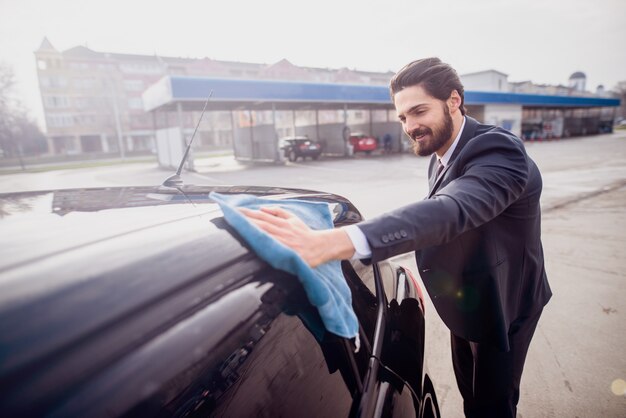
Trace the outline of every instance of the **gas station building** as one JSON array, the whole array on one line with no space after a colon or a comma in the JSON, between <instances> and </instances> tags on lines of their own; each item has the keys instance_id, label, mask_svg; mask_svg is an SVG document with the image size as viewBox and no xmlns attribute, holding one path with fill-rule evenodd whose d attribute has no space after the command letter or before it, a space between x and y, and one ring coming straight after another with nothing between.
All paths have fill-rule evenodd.
<instances>
[{"instance_id":1,"label":"gas station building","mask_svg":"<svg viewBox=\"0 0 626 418\"><path fill-rule=\"evenodd\" d=\"M189 126L190 118L195 126L206 104L206 113L198 133L219 129L231 131L234 157L241 161L262 162L283 162L278 139L283 136L306 136L323 144L325 155L351 156L348 138L351 132L361 132L379 138L387 134L392 136L393 150L402 151L405 137L396 118L388 87L384 86L195 77L183 76L166 76L148 88L143 94L144 109L152 115L156 132L156 145L159 164L165 167L176 167L193 132L182 127ZM529 94L487 91L465 91L465 104L468 114L481 122L502 127L527 140L539 140L610 132L619 100L608 98Z\"/></svg>"}]
</instances>

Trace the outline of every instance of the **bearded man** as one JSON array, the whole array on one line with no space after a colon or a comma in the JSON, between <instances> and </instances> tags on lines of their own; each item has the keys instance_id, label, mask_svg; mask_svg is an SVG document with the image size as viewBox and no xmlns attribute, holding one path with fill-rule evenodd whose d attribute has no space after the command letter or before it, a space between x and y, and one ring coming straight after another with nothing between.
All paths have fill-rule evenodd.
<instances>
[{"instance_id":1,"label":"bearded man","mask_svg":"<svg viewBox=\"0 0 626 418\"><path fill-rule=\"evenodd\" d=\"M543 308L552 295L546 276L540 233L540 199L542 184L540 172L525 150L522 141L510 132L497 127L481 124L467 115L464 106L464 89L455 70L437 58L427 58L412 62L400 70L391 81L391 94L399 120L405 132L413 141L414 152L421 156L432 155L429 168L429 192L426 198L364 222L344 228L322 231L311 230L301 220L279 208L265 208L261 211L244 211L251 221L284 244L292 248L313 267L330 260L357 258L375 262L400 254L414 251L420 275L440 316L451 332L452 360L457 383L464 400L464 412L467 417L515 417L521 376L528 348Z\"/></svg>"}]
</instances>

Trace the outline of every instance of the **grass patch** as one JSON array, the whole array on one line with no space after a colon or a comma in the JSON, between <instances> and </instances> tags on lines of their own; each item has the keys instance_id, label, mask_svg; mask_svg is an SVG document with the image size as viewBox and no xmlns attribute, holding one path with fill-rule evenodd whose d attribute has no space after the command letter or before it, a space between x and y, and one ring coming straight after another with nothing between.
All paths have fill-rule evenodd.
<instances>
[{"instance_id":1,"label":"grass patch","mask_svg":"<svg viewBox=\"0 0 626 418\"><path fill-rule=\"evenodd\" d=\"M25 169L17 168L4 169L0 168L0 175L5 174L30 173L36 173L60 170L90 168L109 166L124 165L139 163L157 162L155 158L149 157L150 158L136 159L125 161L84 161L72 163L72 162L56 164L44 165L30 167L27 165Z\"/></svg>"},{"instance_id":2,"label":"grass patch","mask_svg":"<svg viewBox=\"0 0 626 418\"><path fill-rule=\"evenodd\" d=\"M15 166L5 169L0 166L0 175L5 174L32 173L48 172L49 171L100 167L152 162L157 163L156 156L149 156L144 158L131 158L125 161L115 160L95 160L68 162L38 164L33 162L25 163L26 167L24 170ZM194 159L200 159L233 156L233 151L225 150L222 152L204 152L194 153Z\"/></svg>"}]
</instances>

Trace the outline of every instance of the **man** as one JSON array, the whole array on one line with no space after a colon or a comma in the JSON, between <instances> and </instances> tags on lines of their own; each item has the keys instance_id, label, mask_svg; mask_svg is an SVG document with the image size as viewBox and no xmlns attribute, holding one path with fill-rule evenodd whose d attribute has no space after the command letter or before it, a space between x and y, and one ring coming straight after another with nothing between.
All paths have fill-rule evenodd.
<instances>
[{"instance_id":1,"label":"man","mask_svg":"<svg viewBox=\"0 0 626 418\"><path fill-rule=\"evenodd\" d=\"M467 417L515 417L519 394L519 385L527 350L541 312L551 295L545 272L540 232L540 197L542 186L541 176L535 164L526 153L522 142L510 132L493 126L484 125L465 115L463 87L454 69L434 57L411 62L397 73L391 81L391 93L398 117L406 134L412 139L415 153L424 156L432 154L429 169L430 191L427 198L352 227L323 231L313 231L297 218L278 208L266 208L260 212L245 211L246 215L260 227L286 245L294 248L312 267L333 259L364 258L374 262L414 250L420 274L438 313L451 331L452 358L457 383L464 400L464 411Z\"/></svg>"},{"instance_id":2,"label":"man","mask_svg":"<svg viewBox=\"0 0 626 418\"><path fill-rule=\"evenodd\" d=\"M384 151L385 153L389 153L391 152L392 142L392 138L390 134L388 133L386 133L383 138L384 147Z\"/></svg>"}]
</instances>

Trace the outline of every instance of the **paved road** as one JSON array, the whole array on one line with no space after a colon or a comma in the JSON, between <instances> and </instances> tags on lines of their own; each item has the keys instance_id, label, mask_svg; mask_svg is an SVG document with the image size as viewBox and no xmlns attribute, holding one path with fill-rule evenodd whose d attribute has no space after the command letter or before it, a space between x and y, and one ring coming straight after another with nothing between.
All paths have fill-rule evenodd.
<instances>
[{"instance_id":1,"label":"paved road","mask_svg":"<svg viewBox=\"0 0 626 418\"><path fill-rule=\"evenodd\" d=\"M528 151L540 167L544 178L543 209L543 233L548 275L555 295L544 313L531 347L523 381L519 415L525 417L626 417L626 396L618 391L619 379L626 380L626 328L623 323L626 312L626 254L626 139L626 132L614 134L549 142L527 144ZM196 161L199 173L187 173L183 177L186 181L199 184L250 184L319 189L346 196L358 206L367 218L420 198L427 193L426 168L428 159L405 155L358 157L352 160L328 159L276 166L245 167L228 158L214 158ZM80 187L159 184L169 173L149 164L135 164L122 166L0 176L0 192L66 187ZM451 369L448 332L431 305L427 312L429 367L435 379L443 417L461 417L461 402ZM411 257L405 257L406 263L412 263Z\"/></svg>"}]
</instances>

